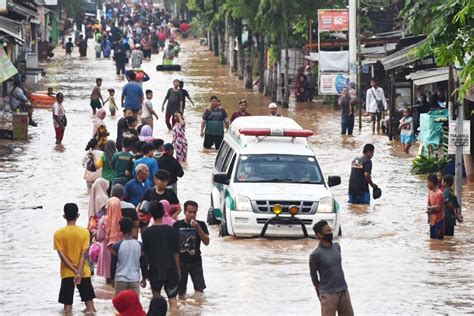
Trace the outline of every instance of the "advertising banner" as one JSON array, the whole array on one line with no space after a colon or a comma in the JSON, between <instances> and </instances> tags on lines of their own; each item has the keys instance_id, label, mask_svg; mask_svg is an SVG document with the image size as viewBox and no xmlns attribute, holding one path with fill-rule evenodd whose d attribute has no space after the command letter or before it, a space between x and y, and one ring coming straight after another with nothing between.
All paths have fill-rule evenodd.
<instances>
[{"instance_id":1,"label":"advertising banner","mask_svg":"<svg viewBox=\"0 0 474 316\"><path fill-rule=\"evenodd\" d=\"M448 155L452 155L456 154L456 146L463 146L463 154L470 154L470 120L464 120L463 131L460 135L456 133L456 126L457 122L450 119L449 124L449 128L448 149Z\"/></svg>"},{"instance_id":2,"label":"advertising banner","mask_svg":"<svg viewBox=\"0 0 474 316\"><path fill-rule=\"evenodd\" d=\"M320 73L320 77L319 92L320 95L340 95L343 87L349 87L350 80L349 77L349 73Z\"/></svg>"},{"instance_id":3,"label":"advertising banner","mask_svg":"<svg viewBox=\"0 0 474 316\"><path fill-rule=\"evenodd\" d=\"M349 51L319 51L319 63L320 71L323 72L327 71L328 72L349 72Z\"/></svg>"},{"instance_id":4,"label":"advertising banner","mask_svg":"<svg viewBox=\"0 0 474 316\"><path fill-rule=\"evenodd\" d=\"M335 10L318 10L318 19L319 23L318 28L320 33L326 31L330 32L347 31L349 28L349 14L348 9L342 9L338 10L334 9Z\"/></svg>"}]
</instances>

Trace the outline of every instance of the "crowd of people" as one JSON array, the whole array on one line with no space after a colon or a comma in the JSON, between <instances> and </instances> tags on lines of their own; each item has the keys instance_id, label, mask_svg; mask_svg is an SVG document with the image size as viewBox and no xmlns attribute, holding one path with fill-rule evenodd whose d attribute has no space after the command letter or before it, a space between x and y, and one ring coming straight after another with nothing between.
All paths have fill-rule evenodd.
<instances>
[{"instance_id":1,"label":"crowd of people","mask_svg":"<svg viewBox=\"0 0 474 316\"><path fill-rule=\"evenodd\" d=\"M174 59L180 53L180 44L176 41L179 34L188 34L190 24L172 19L170 14L163 9L159 10L149 3L137 4L133 7L118 3L111 3L106 5L105 9L102 13L99 20L90 19L86 21L86 34L81 34L77 30L75 36L75 43L70 36L64 46L66 55L71 55L75 46L77 46L81 57L87 57L88 38L94 38L95 44L95 58L112 58L115 62L117 76L125 78L125 66L129 63L132 69L140 69L142 62L151 60L151 55L163 50L163 64L172 64Z\"/></svg>"},{"instance_id":2,"label":"crowd of people","mask_svg":"<svg viewBox=\"0 0 474 316\"><path fill-rule=\"evenodd\" d=\"M162 103L161 112L165 113L164 121L171 134L171 142L152 136L158 115L153 106L153 90L143 90L141 82L150 79L140 68L142 63L160 50L164 49L164 63L170 63L180 50L176 41L178 30L166 12L139 5L132 11L126 6L111 4L96 25L93 34L96 44L96 58L114 58L117 76L126 78L128 82L123 86L120 102L115 99L115 89L108 89L107 99L102 94L102 79L97 77L90 96L90 105L95 119L83 162L85 182L90 193L87 228L78 227L79 208L75 203L64 204L64 215L67 225L54 233L54 247L61 260L61 284L59 299L67 315L72 312L74 288L78 290L87 312L94 313L94 287L91 280L92 275L104 278L115 294L112 304L120 315L165 315L168 309L178 309L177 298L186 300L188 275L193 283L195 297L199 298L206 288L200 244L209 245L210 239L207 224L196 219L199 206L194 200L181 201L177 184L184 175L183 165L188 161L185 114L186 100L194 104L182 81L175 78ZM353 315L351 302L341 263L341 247L333 242L331 226L321 220L313 228L320 244L310 256L311 277L320 302L322 315ZM442 239L444 235L453 235L456 221L462 222L462 215L452 188L453 178L445 175L441 181L433 175L428 178L428 211L431 238ZM239 117L250 116L247 99L238 100L238 110L229 117L217 96L211 96L209 105L202 115L200 130L204 148L218 150L223 140L225 131ZM381 190L372 180L372 158L376 147L366 143L361 156L352 160L349 184L349 202L355 204L369 204L371 199L369 185L373 190L373 198L381 197ZM383 91L374 79L366 95L367 112L371 115L373 131L379 130L383 112L388 109ZM351 135L353 131L356 101L353 87L344 88L338 102L342 109L341 133ZM66 114L63 106L64 94L57 93L53 113L53 122L56 135L56 144L61 144L67 124ZM310 68L301 69L296 86L297 97L306 100L312 99L314 84L309 82ZM413 119L407 109L399 125L406 154L414 140ZM107 114L105 107L107 103L110 116L124 111L117 123L117 136L112 140L104 120ZM140 290L149 285L153 295L148 312L144 311L140 299ZM76 44L82 57L87 55L87 36L80 35ZM269 116L280 116L277 104L272 103L268 105ZM71 54L74 46L71 37L66 44L66 54ZM127 64L132 67L128 70L124 69Z\"/></svg>"}]
</instances>

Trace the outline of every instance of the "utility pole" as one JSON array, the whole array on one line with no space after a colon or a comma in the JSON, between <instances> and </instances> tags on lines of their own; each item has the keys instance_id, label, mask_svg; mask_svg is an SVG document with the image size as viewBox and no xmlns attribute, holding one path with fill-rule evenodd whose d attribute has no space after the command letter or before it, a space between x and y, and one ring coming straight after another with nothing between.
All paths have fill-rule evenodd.
<instances>
[{"instance_id":1,"label":"utility pole","mask_svg":"<svg viewBox=\"0 0 474 316\"><path fill-rule=\"evenodd\" d=\"M456 118L456 123L455 132L457 140L455 143L456 147L455 162L455 189L459 204L462 205L462 180L463 158L463 151L464 143L463 134L464 113L463 102L457 102L457 98L453 92L458 87L455 84L453 73L453 66L451 63L449 66L449 85L451 89L449 89L450 94L449 96L449 100L453 107L457 109Z\"/></svg>"},{"instance_id":2,"label":"utility pole","mask_svg":"<svg viewBox=\"0 0 474 316\"><path fill-rule=\"evenodd\" d=\"M359 101L359 109L358 113L359 119L359 130L363 129L362 128L362 107L360 85L360 55L359 51L360 47L359 24L359 0L348 0L349 8L349 73L350 83L356 85L357 98Z\"/></svg>"}]
</instances>

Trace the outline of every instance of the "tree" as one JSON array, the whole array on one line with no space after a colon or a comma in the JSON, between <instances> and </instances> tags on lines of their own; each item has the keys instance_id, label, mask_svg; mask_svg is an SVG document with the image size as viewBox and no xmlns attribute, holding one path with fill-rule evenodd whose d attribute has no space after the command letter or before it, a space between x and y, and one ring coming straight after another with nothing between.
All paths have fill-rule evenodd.
<instances>
[{"instance_id":1,"label":"tree","mask_svg":"<svg viewBox=\"0 0 474 316\"><path fill-rule=\"evenodd\" d=\"M474 51L474 1L470 0L446 0L416 1L406 0L404 9L401 14L406 20L407 30L414 34L427 34L427 40L425 44L415 52L420 57L435 56L438 66L459 65L461 69L460 74L460 78L464 83L459 92L459 98L462 100L467 91L474 85L474 59L472 55Z\"/></svg>"}]
</instances>

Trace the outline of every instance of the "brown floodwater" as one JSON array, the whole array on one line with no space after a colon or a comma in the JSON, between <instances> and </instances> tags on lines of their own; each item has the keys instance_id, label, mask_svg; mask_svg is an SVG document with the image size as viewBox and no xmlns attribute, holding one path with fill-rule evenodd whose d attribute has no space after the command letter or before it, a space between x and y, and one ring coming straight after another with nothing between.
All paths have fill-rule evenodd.
<instances>
[{"instance_id":1,"label":"brown floodwater","mask_svg":"<svg viewBox=\"0 0 474 316\"><path fill-rule=\"evenodd\" d=\"M456 226L455 236L441 241L429 240L425 213L427 194L424 176L411 175L410 168L415 150L409 157L403 154L399 143L389 141L386 136L372 135L366 119L362 131L356 130L353 137L340 137L339 132L339 113L330 107L307 103L294 105L282 112L316 133L310 140L326 175L341 175L342 184L332 189L342 208L342 237L338 239L342 248L343 265L355 312L359 315L414 314L474 314L474 188L472 184L464 188L463 205L465 222ZM62 307L57 301L60 283L59 259L53 248L53 232L64 224L61 207L67 202L79 203L82 215L78 221L78 225L86 226L88 199L81 165L85 146L92 131L92 117L88 99L97 77L103 77L103 95L109 87L116 89L118 101L123 83L115 79L115 68L110 60L95 60L91 46L88 59L64 59L62 50L58 50L55 59L44 67L48 74L44 84L64 93L68 123L62 147L56 147L51 112L47 110L37 110L34 114L39 126L31 129L29 142L0 141L0 178L2 185L0 193L0 310L2 315L60 315ZM317 243L314 239L283 240L219 238L217 227L211 227L211 244L202 249L207 288L204 298L193 298L192 284L188 284L190 297L180 304L180 315L319 315L319 304L309 276L308 256ZM193 108L188 101L185 114L189 147L189 161L179 185L179 200L195 199L201 205L198 217L204 221L209 206L211 185L210 181L215 152L203 150L199 130L202 112L212 94L219 96L229 115L238 108L237 101L245 96L249 101L251 114L266 114L269 100L256 92L243 90L243 85L203 47L192 41L186 41L179 59L184 71L177 73L156 72L154 68L161 59L161 54L142 66L152 79L143 86L154 90L154 108L160 109L163 98L173 79L182 79L196 104ZM351 161L368 141L376 146L372 179L383 189L383 197L368 206L348 206L346 194ZM101 278L94 278L98 315L113 315L112 291ZM169 141L172 137L166 130L162 114L153 135ZM107 116L105 121L114 140L117 118ZM151 293L148 288L141 293L142 305L147 309ZM74 308L75 315L82 315L80 300L76 293Z\"/></svg>"}]
</instances>

